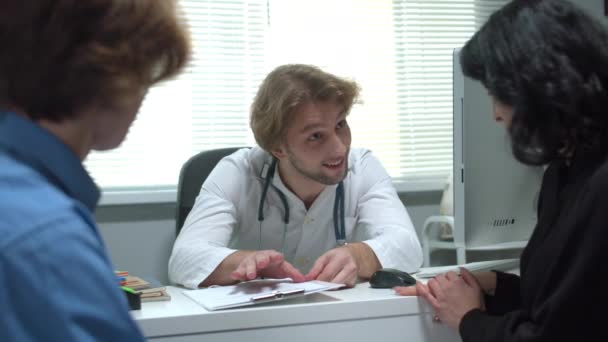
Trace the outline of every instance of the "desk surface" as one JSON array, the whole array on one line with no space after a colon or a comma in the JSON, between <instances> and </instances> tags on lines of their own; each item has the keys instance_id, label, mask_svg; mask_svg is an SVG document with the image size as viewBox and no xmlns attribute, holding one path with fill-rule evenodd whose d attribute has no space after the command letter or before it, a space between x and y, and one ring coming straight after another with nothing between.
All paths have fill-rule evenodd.
<instances>
[{"instance_id":1,"label":"desk surface","mask_svg":"<svg viewBox=\"0 0 608 342\"><path fill-rule=\"evenodd\" d=\"M415 316L417 329L434 330L428 340L445 340L444 336L449 336L449 340L458 340L457 335L442 325L432 322L430 307L422 300L415 297L403 297L395 295L391 289L373 289L366 283L360 283L353 288L313 294L296 298L237 309L230 309L210 312L183 294L184 289L173 287L167 287L172 297L171 301L143 303L142 310L131 312L147 338L161 338L171 336L193 335L278 327L326 325L332 322L340 323L360 321L396 319L398 323L401 316Z\"/></svg>"}]
</instances>

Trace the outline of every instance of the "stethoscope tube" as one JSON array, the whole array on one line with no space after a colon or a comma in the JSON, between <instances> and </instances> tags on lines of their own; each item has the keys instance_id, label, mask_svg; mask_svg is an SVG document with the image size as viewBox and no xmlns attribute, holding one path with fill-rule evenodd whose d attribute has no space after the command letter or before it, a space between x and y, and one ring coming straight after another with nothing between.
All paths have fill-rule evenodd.
<instances>
[{"instance_id":1,"label":"stethoscope tube","mask_svg":"<svg viewBox=\"0 0 608 342\"><path fill-rule=\"evenodd\" d=\"M344 185L341 180L336 189L333 214L334 231L337 245L342 246L346 244L345 219L344 189ZM258 208L258 221L260 224L260 247L261 245L261 225L264 220L264 203L267 197L269 187L270 187L276 169L277 159L273 158L269 169L266 170L266 175L261 175L265 180ZM289 212L290 208L284 193L275 187L275 189L280 198L284 208L284 222L287 227L289 221ZM266 167L267 163L263 166Z\"/></svg>"},{"instance_id":2,"label":"stethoscope tube","mask_svg":"<svg viewBox=\"0 0 608 342\"><path fill-rule=\"evenodd\" d=\"M259 204L258 209L258 221L261 223L264 219L263 206L264 208L264 202L267 196L267 193L273 178L276 169L277 159L273 158L270 168L266 170L265 181ZM286 197L280 190L275 188L279 196L284 207L284 223L288 225L289 219L289 206ZM267 163L263 166L266 167Z\"/></svg>"},{"instance_id":3,"label":"stethoscope tube","mask_svg":"<svg viewBox=\"0 0 608 342\"><path fill-rule=\"evenodd\" d=\"M336 194L335 196L333 216L334 226L336 241L339 246L342 246L346 244L345 224L344 193L344 186L341 180L336 189Z\"/></svg>"}]
</instances>

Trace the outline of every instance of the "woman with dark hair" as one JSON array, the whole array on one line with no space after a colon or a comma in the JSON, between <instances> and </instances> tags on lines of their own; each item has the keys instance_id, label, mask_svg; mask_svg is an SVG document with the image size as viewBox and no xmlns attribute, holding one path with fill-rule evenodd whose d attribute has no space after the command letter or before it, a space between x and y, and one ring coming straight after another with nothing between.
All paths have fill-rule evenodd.
<instances>
[{"instance_id":1,"label":"woman with dark hair","mask_svg":"<svg viewBox=\"0 0 608 342\"><path fill-rule=\"evenodd\" d=\"M420 295L432 305L436 319L459 331L464 341L546 341L587 340L608 341L608 331L605 327L608 295L605 289L606 271L604 265L608 260L608 207L603 197L608 191L608 31L597 21L567 0L515 0L496 12L462 49L460 58L464 74L483 83L493 100L495 119L505 125L509 133L514 156L525 165L547 165L540 194L537 225L521 257L520 276L498 272L482 272L473 274L462 268L460 276L452 272L437 276L425 285L418 282L416 287L395 289L401 295Z\"/></svg>"}]
</instances>

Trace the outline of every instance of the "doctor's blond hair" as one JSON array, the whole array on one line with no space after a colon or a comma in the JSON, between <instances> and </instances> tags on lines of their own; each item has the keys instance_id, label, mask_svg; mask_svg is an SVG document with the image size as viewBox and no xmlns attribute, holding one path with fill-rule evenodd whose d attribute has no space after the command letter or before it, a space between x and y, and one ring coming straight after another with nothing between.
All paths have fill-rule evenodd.
<instances>
[{"instance_id":1,"label":"doctor's blond hair","mask_svg":"<svg viewBox=\"0 0 608 342\"><path fill-rule=\"evenodd\" d=\"M312 101L327 101L339 103L344 106L344 110L347 114L359 95L359 87L355 82L340 78L334 75L323 71L315 66L299 64L291 64L278 67L268 74L258 91L251 108L250 125L257 143L263 149L270 152L284 140L290 119L295 110L302 104Z\"/></svg>"}]
</instances>

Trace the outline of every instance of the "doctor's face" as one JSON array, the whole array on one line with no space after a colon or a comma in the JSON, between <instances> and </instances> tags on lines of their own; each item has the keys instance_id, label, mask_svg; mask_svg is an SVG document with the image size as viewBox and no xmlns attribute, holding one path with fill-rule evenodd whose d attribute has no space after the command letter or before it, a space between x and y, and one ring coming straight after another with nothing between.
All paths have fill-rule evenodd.
<instances>
[{"instance_id":1,"label":"doctor's face","mask_svg":"<svg viewBox=\"0 0 608 342\"><path fill-rule=\"evenodd\" d=\"M287 131L286 140L282 145L281 149L284 155L283 160L287 161L288 167L293 170L289 173L312 180L325 185L331 185L339 183L346 175L348 164L348 154L351 142L351 134L344 111L344 106L331 101L323 102L310 102L300 105L296 110Z\"/></svg>"}]
</instances>

